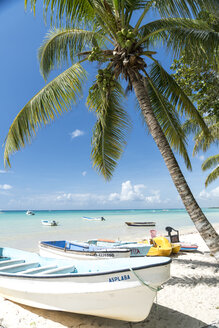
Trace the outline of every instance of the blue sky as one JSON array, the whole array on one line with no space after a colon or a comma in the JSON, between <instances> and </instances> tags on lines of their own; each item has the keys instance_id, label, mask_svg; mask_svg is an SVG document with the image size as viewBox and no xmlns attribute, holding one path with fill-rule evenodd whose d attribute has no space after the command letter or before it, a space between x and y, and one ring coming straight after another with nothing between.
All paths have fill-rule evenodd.
<instances>
[{"instance_id":1,"label":"blue sky","mask_svg":"<svg viewBox=\"0 0 219 328\"><path fill-rule=\"evenodd\" d=\"M95 120L95 114L88 112L85 104L86 97L82 98L71 111L39 131L32 144L11 157L12 168L6 171L3 162L3 147L1 148L0 163L0 209L90 209L147 208L174 208L183 207L182 203L174 186L160 154L154 142L143 124L139 113L135 105L134 97L130 96L124 104L128 111L131 118L133 127L128 137L127 146L111 181L107 182L93 169L90 155L92 130ZM22 108L45 84L43 79L39 72L39 66L37 60L37 50L50 26L45 26L39 4L36 18L29 10L25 13L23 1L10 0L10 6L7 1L0 0L0 20L1 40L0 63L1 70L0 79L1 92L0 103L1 118L0 123L0 143L3 144L11 123L17 114ZM183 172L194 195L202 207L218 206L219 192L219 181L214 182L205 190L204 183L207 174L201 171L202 160L208 156L216 153L217 149L212 147L206 154L199 153L197 157L192 158L193 171L187 171L182 160L176 156ZM158 58L168 70L170 58L166 52L161 49ZM95 65L88 67L89 77L83 93L87 95L88 88L94 77ZM189 153L192 157L193 139L189 143ZM55 77L57 72L50 76Z\"/></svg>"}]
</instances>

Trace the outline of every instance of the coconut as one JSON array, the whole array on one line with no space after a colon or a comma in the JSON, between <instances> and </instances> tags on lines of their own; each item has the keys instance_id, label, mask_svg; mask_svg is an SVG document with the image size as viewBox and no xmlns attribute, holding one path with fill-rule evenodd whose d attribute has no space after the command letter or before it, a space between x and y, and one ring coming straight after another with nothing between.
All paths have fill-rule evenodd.
<instances>
[{"instance_id":1,"label":"coconut","mask_svg":"<svg viewBox=\"0 0 219 328\"><path fill-rule=\"evenodd\" d=\"M126 48L127 47L131 47L132 43L132 41L131 40L127 40L125 43Z\"/></svg>"}]
</instances>

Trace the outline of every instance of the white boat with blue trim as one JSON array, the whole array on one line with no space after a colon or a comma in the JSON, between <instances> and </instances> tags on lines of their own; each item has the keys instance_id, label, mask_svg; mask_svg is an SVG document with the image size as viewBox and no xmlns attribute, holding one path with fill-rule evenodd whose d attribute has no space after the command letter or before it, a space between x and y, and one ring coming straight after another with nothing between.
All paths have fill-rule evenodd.
<instances>
[{"instance_id":1,"label":"white boat with blue trim","mask_svg":"<svg viewBox=\"0 0 219 328\"><path fill-rule=\"evenodd\" d=\"M66 258L70 259L89 260L104 259L117 258L126 257L130 257L130 249L126 248L121 249L117 248L109 247L103 247L92 245L90 245L87 243L78 242L74 241L59 240L57 241L39 241L39 252L41 256L56 258Z\"/></svg>"},{"instance_id":2,"label":"white boat with blue trim","mask_svg":"<svg viewBox=\"0 0 219 328\"><path fill-rule=\"evenodd\" d=\"M33 211L29 210L27 210L26 215L35 215L35 213Z\"/></svg>"},{"instance_id":3,"label":"white boat with blue trim","mask_svg":"<svg viewBox=\"0 0 219 328\"><path fill-rule=\"evenodd\" d=\"M105 221L107 220L103 217L93 217L95 218L91 217L83 217L84 220L91 221Z\"/></svg>"},{"instance_id":4,"label":"white boat with blue trim","mask_svg":"<svg viewBox=\"0 0 219 328\"><path fill-rule=\"evenodd\" d=\"M93 261L61 260L41 257L38 254L9 248L0 248L0 295L5 298L19 303L34 307L45 309L71 312L129 321L136 322L143 320L147 317L149 313L158 289L166 281L170 278L170 267L171 259L164 257L123 258L103 261Z\"/></svg>"},{"instance_id":5,"label":"white boat with blue trim","mask_svg":"<svg viewBox=\"0 0 219 328\"><path fill-rule=\"evenodd\" d=\"M137 257L146 256L152 246L152 245L143 244L132 241L116 241L104 239L91 239L86 242L90 245L93 245L101 247L111 247L119 249L125 249L125 248L129 249L131 253L130 254L131 257Z\"/></svg>"},{"instance_id":6,"label":"white boat with blue trim","mask_svg":"<svg viewBox=\"0 0 219 328\"><path fill-rule=\"evenodd\" d=\"M54 220L41 220L42 225L49 226L58 226L58 222Z\"/></svg>"}]
</instances>

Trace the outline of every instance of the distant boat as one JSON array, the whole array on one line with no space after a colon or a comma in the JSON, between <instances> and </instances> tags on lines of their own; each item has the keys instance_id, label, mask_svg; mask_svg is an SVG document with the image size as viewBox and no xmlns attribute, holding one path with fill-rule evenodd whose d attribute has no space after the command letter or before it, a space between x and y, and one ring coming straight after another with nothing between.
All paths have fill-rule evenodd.
<instances>
[{"instance_id":1,"label":"distant boat","mask_svg":"<svg viewBox=\"0 0 219 328\"><path fill-rule=\"evenodd\" d=\"M29 210L27 210L26 215L35 215L35 213L33 211Z\"/></svg>"},{"instance_id":2,"label":"distant boat","mask_svg":"<svg viewBox=\"0 0 219 328\"><path fill-rule=\"evenodd\" d=\"M90 245L87 243L72 241L60 240L55 241L43 241L39 242L39 252L41 256L56 258L63 258L85 260L95 260L115 258L130 257L130 249L126 248L122 249L110 247L99 247L94 245Z\"/></svg>"},{"instance_id":3,"label":"distant boat","mask_svg":"<svg viewBox=\"0 0 219 328\"><path fill-rule=\"evenodd\" d=\"M138 227L145 226L143 227L148 226L154 226L157 224L154 222L125 222L128 226L133 226Z\"/></svg>"},{"instance_id":4,"label":"distant boat","mask_svg":"<svg viewBox=\"0 0 219 328\"><path fill-rule=\"evenodd\" d=\"M103 217L94 218L90 217L83 217L84 220L93 221L104 221L107 220Z\"/></svg>"},{"instance_id":5,"label":"distant boat","mask_svg":"<svg viewBox=\"0 0 219 328\"><path fill-rule=\"evenodd\" d=\"M47 220L41 220L41 222L43 225L50 226L57 226L58 224L59 223L54 220L49 220L51 221Z\"/></svg>"},{"instance_id":6,"label":"distant boat","mask_svg":"<svg viewBox=\"0 0 219 328\"><path fill-rule=\"evenodd\" d=\"M149 314L158 290L160 286L170 278L170 267L171 259L164 257L151 257L110 259L98 261L89 261L67 260L44 258L33 252L28 252L10 248L0 248L0 296L18 303L43 309L70 312L128 321L136 322L144 320Z\"/></svg>"}]
</instances>

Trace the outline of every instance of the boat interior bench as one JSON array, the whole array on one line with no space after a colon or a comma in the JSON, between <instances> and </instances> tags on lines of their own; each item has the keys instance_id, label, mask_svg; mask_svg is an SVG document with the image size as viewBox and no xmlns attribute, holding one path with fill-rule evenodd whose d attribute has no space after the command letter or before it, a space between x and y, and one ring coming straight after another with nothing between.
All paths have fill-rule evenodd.
<instances>
[{"instance_id":1,"label":"boat interior bench","mask_svg":"<svg viewBox=\"0 0 219 328\"><path fill-rule=\"evenodd\" d=\"M43 266L38 262L27 262L23 259L0 258L0 273L14 273L36 275L36 276L41 275L59 274L76 273L77 271L76 267L73 265L67 265L57 266L56 264L44 265Z\"/></svg>"}]
</instances>

